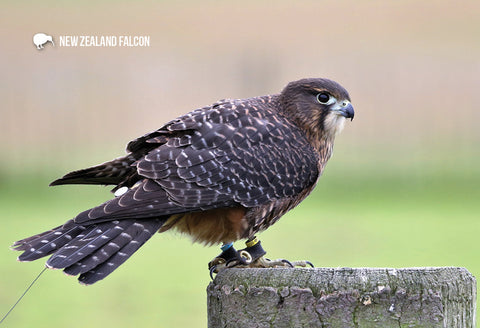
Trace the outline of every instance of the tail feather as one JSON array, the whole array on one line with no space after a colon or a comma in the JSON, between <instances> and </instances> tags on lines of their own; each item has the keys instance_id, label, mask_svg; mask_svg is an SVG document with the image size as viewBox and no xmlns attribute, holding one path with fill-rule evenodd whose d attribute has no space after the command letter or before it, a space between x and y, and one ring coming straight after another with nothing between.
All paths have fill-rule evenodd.
<instances>
[{"instance_id":1,"label":"tail feather","mask_svg":"<svg viewBox=\"0 0 480 328\"><path fill-rule=\"evenodd\" d=\"M49 268L62 269L67 267L89 255L109 241L110 239L114 238L122 232L129 223L130 222L118 221L112 221L93 225L88 228L82 233L77 236L67 244L56 252L46 263Z\"/></svg>"},{"instance_id":2,"label":"tail feather","mask_svg":"<svg viewBox=\"0 0 480 328\"><path fill-rule=\"evenodd\" d=\"M93 253L89 256L65 268L64 271L67 275L71 275L73 276L84 273L92 269L112 256L116 252L120 250L123 245L119 245L119 243L116 238L98 250Z\"/></svg>"},{"instance_id":3,"label":"tail feather","mask_svg":"<svg viewBox=\"0 0 480 328\"><path fill-rule=\"evenodd\" d=\"M73 221L74 220L69 220L64 224L62 225L41 233L36 235L31 236L27 238L22 239L15 242L14 243L11 247L14 250L21 251L26 250L32 247L32 242L33 242L42 237L44 237L43 239L51 234L60 232L61 231L65 231L69 229L73 226L74 226Z\"/></svg>"},{"instance_id":4,"label":"tail feather","mask_svg":"<svg viewBox=\"0 0 480 328\"><path fill-rule=\"evenodd\" d=\"M78 280L83 284L89 285L103 279L111 273L122 264L147 241L161 227L164 222L164 220L155 219L157 220L146 220L142 222L137 221L132 225L135 226L135 235L131 236L131 240L119 250L114 252L112 256L105 260L89 271L81 274ZM92 262L94 260L92 256Z\"/></svg>"},{"instance_id":5,"label":"tail feather","mask_svg":"<svg viewBox=\"0 0 480 328\"><path fill-rule=\"evenodd\" d=\"M66 274L73 275L81 274L78 280L84 284L91 284L106 277L124 262L156 232L160 229L167 218L153 219L129 219L104 222L97 224L84 226L76 224L71 220L64 225L34 236L18 241L11 247L15 250L24 251L19 257L19 261L31 261L55 253L47 262L48 268L63 269Z\"/></svg>"},{"instance_id":6,"label":"tail feather","mask_svg":"<svg viewBox=\"0 0 480 328\"><path fill-rule=\"evenodd\" d=\"M44 232L24 239L14 242L14 243L11 247L12 250L20 251L24 251L31 248L31 242L42 237L48 236L49 235L61 228L63 226L60 226L53 229Z\"/></svg>"},{"instance_id":7,"label":"tail feather","mask_svg":"<svg viewBox=\"0 0 480 328\"><path fill-rule=\"evenodd\" d=\"M92 167L71 172L49 184L51 186L69 184L89 184L112 185L117 185L136 175L136 169L132 165L135 161L135 159L131 154L126 156Z\"/></svg>"},{"instance_id":8,"label":"tail feather","mask_svg":"<svg viewBox=\"0 0 480 328\"><path fill-rule=\"evenodd\" d=\"M51 254L57 249L61 248L85 229L86 227L75 225L71 219L64 225L38 235L18 241L11 247L15 250L24 251L18 258L19 261L32 261Z\"/></svg>"},{"instance_id":9,"label":"tail feather","mask_svg":"<svg viewBox=\"0 0 480 328\"><path fill-rule=\"evenodd\" d=\"M139 232L137 226L131 223L130 225L124 232L113 238L106 244L97 250L89 256L84 258L80 261L78 261L64 270L67 274L71 275L75 275L84 273L94 268L108 259L131 241Z\"/></svg>"}]
</instances>

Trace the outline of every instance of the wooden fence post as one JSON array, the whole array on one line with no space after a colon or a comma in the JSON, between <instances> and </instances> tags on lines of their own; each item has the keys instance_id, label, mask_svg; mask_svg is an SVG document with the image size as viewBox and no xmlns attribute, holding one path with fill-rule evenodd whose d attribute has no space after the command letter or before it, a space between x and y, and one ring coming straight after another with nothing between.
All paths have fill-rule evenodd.
<instances>
[{"instance_id":1,"label":"wooden fence post","mask_svg":"<svg viewBox=\"0 0 480 328\"><path fill-rule=\"evenodd\" d=\"M342 328L409 327L475 328L476 280L465 268L441 267L439 268L410 268L400 269L378 268L324 268L306 269L302 268L250 269L230 269L220 272L207 288L208 300L208 327L213 328L314 327Z\"/></svg>"}]
</instances>

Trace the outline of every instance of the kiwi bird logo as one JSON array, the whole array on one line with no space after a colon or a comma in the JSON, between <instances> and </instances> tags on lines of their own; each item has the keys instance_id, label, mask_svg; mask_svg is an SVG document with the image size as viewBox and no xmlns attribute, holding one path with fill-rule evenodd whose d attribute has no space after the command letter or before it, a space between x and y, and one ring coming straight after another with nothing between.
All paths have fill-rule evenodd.
<instances>
[{"instance_id":1,"label":"kiwi bird logo","mask_svg":"<svg viewBox=\"0 0 480 328\"><path fill-rule=\"evenodd\" d=\"M39 51L45 47L42 46L48 42L52 42L52 46L54 46L53 37L49 35L42 33L38 33L33 36L33 42Z\"/></svg>"}]
</instances>

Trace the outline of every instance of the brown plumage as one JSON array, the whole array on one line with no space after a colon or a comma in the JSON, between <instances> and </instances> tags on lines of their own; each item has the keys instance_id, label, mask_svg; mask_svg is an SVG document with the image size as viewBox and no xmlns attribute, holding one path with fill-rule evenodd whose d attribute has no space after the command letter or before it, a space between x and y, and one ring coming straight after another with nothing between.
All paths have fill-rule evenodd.
<instances>
[{"instance_id":1,"label":"brown plumage","mask_svg":"<svg viewBox=\"0 0 480 328\"><path fill-rule=\"evenodd\" d=\"M226 243L248 238L267 228L300 202L311 192L331 155L335 135L341 130L346 118L353 118L354 114L347 91L337 83L326 79L303 79L288 84L280 94L240 100L222 100L212 105L198 109L169 122L160 128L129 143L126 156L87 169L71 172L50 185L71 184L114 184L115 198L81 213L63 225L39 235L17 241L12 248L25 252L18 259L27 262L53 253L46 266L63 269L67 274L80 275L79 280L87 285L102 279L127 259L157 231L162 232L172 229L191 235L193 240L207 244Z\"/></svg>"}]
</instances>

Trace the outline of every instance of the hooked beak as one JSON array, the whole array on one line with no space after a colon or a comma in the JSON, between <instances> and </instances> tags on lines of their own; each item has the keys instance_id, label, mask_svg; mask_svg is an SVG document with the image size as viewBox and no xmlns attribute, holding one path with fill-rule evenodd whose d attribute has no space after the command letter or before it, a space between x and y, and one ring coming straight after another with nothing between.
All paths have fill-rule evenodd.
<instances>
[{"instance_id":1,"label":"hooked beak","mask_svg":"<svg viewBox=\"0 0 480 328\"><path fill-rule=\"evenodd\" d=\"M354 111L353 107L349 101L344 101L341 106L336 106L332 108L331 109L331 110L348 119L349 117L351 120L352 121L354 117Z\"/></svg>"}]
</instances>

